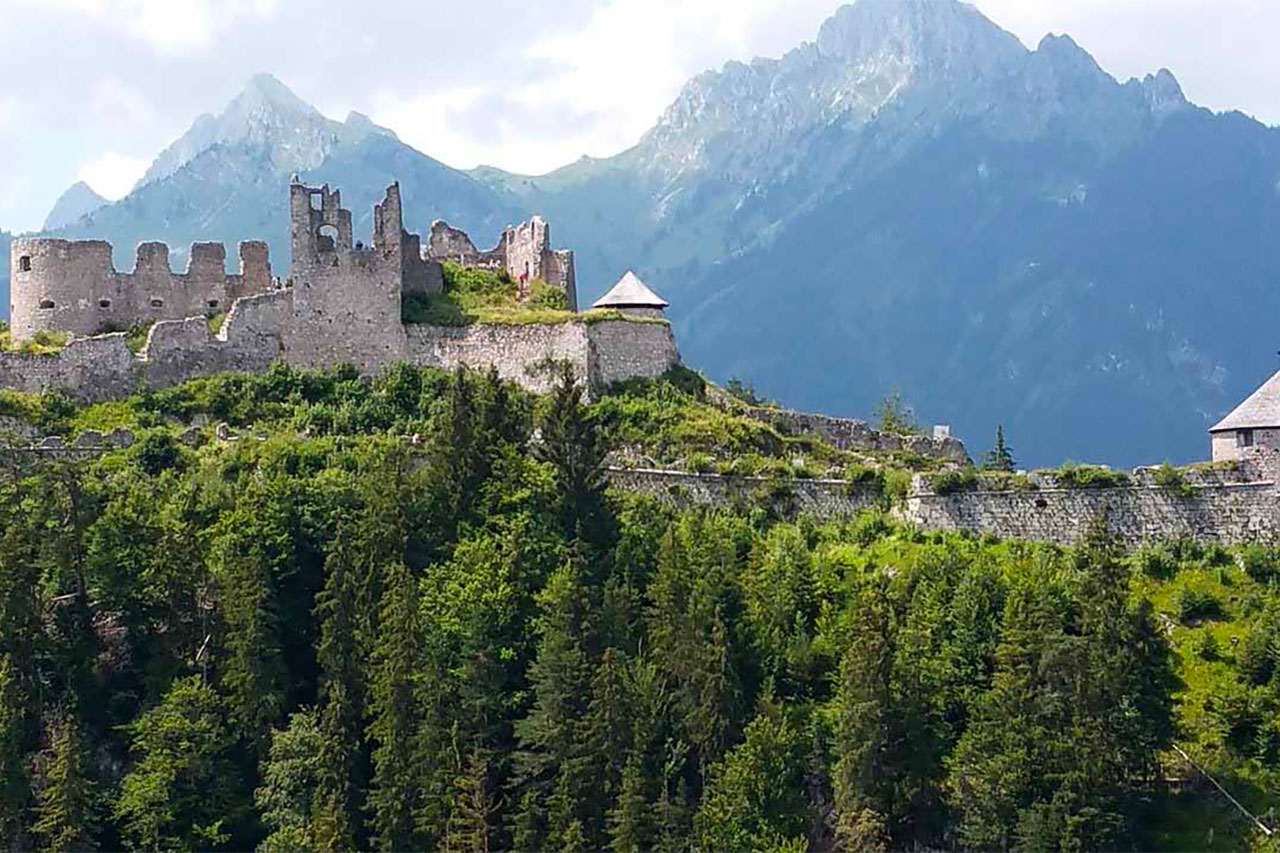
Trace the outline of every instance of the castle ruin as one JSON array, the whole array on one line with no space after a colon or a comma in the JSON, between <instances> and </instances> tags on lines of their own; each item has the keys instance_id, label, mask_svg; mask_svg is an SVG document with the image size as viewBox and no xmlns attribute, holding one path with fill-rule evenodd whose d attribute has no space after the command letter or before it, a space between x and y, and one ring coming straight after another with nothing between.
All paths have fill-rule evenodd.
<instances>
[{"instance_id":1,"label":"castle ruin","mask_svg":"<svg viewBox=\"0 0 1280 853\"><path fill-rule=\"evenodd\" d=\"M527 296L529 283L536 278L565 290L567 307L577 311L576 283L573 252L569 250L554 250L550 248L550 227L540 216L534 215L530 221L504 229L496 246L488 251L479 251L468 235L439 219L432 223L425 257L438 262L451 261L467 266L504 270L519 284L521 298Z\"/></svg>"},{"instance_id":2,"label":"castle ruin","mask_svg":"<svg viewBox=\"0 0 1280 853\"><path fill-rule=\"evenodd\" d=\"M165 244L142 243L133 273L119 273L112 266L109 242L18 238L12 251L12 339L19 344L42 332L68 333L72 339L57 353L0 352L0 387L37 393L58 387L82 399L105 399L225 370L261 371L277 360L308 369L350 363L367 375L400 361L424 367L496 367L500 375L538 392L550 387L549 362L568 360L591 391L634 376L657 376L679 361L671 328L665 321L623 310L588 321L567 311L563 322L519 325L436 326L403 322L402 305L405 294L437 294L445 287L440 253L404 229L400 187L393 183L375 209L370 243L353 240L351 212L342 207L339 191L305 185L295 177L289 186L291 262L287 279L273 277L265 243L248 241L240 246L240 273L227 274L222 244L195 243L186 273L172 273ZM539 216L504 233L496 250L480 253L464 233L436 223L431 241L464 249L447 257L467 265L501 267L526 286L535 277L565 287L570 306L576 306L572 252L549 249L549 228ZM130 352L123 329L151 325L141 353ZM211 332L206 317L227 313L217 333Z\"/></svg>"}]
</instances>

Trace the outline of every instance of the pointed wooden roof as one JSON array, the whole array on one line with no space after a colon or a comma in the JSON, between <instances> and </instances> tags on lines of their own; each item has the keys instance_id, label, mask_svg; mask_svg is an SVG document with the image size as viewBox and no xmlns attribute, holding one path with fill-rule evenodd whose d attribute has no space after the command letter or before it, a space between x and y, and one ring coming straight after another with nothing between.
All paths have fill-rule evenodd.
<instances>
[{"instance_id":1,"label":"pointed wooden roof","mask_svg":"<svg viewBox=\"0 0 1280 853\"><path fill-rule=\"evenodd\" d=\"M593 304L593 308L651 308L664 309L670 305L654 292L629 270L608 292Z\"/></svg>"},{"instance_id":2,"label":"pointed wooden roof","mask_svg":"<svg viewBox=\"0 0 1280 853\"><path fill-rule=\"evenodd\" d=\"M1243 402L1218 423L1210 429L1211 433L1243 429L1266 428L1280 428L1280 372L1277 372Z\"/></svg>"}]
</instances>

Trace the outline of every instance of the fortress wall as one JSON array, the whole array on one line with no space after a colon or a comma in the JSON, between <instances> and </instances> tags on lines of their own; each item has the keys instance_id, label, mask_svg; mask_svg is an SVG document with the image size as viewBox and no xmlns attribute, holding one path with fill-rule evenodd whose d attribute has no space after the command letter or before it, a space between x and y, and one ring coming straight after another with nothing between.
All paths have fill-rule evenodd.
<instances>
[{"instance_id":1,"label":"fortress wall","mask_svg":"<svg viewBox=\"0 0 1280 853\"><path fill-rule=\"evenodd\" d=\"M1080 541L1092 520L1105 514L1110 531L1128 545L1188 538L1217 541L1227 544L1280 540L1280 489L1274 479L1245 480L1258 472L1239 470L1183 471L1182 487L1156 485L1154 469L1138 469L1127 486L1101 489L1063 488L1052 483L1038 488L994 490L979 489L940 495L930 488L928 478L917 477L902 516L929 529L962 530L1069 545Z\"/></svg>"},{"instance_id":2,"label":"fortress wall","mask_svg":"<svg viewBox=\"0 0 1280 853\"><path fill-rule=\"evenodd\" d=\"M769 501L776 510L788 515L807 513L823 518L846 518L880 505L881 496L878 490L850 486L845 480L794 479L782 483L763 477L729 477L713 474L700 474L668 470L611 468L606 472L610 485L618 489L648 495L672 506L702 505L728 507L738 504L758 505L762 501Z\"/></svg>"},{"instance_id":3,"label":"fortress wall","mask_svg":"<svg viewBox=\"0 0 1280 853\"><path fill-rule=\"evenodd\" d=\"M536 393L548 392L555 384L554 362L569 361L580 377L589 375L589 345L587 327L578 321L559 324L504 325L479 324L461 327L410 325L406 327L408 338L408 360L417 366L452 369L459 365L481 369L496 366L500 376Z\"/></svg>"},{"instance_id":4,"label":"fortress wall","mask_svg":"<svg viewBox=\"0 0 1280 853\"><path fill-rule=\"evenodd\" d=\"M227 310L236 297L266 291L272 286L266 243L254 242L240 245L241 271L233 275L225 272L226 250L221 243L193 243L186 273L171 271L168 245L152 242L139 244L133 273L119 273L113 268L110 244L103 241L70 241L58 239L26 238L15 242L11 266L13 277L12 297L13 337L16 342L30 339L38 330L63 331L79 336L92 336L108 329L121 330L140 323L205 315Z\"/></svg>"},{"instance_id":5,"label":"fortress wall","mask_svg":"<svg viewBox=\"0 0 1280 853\"><path fill-rule=\"evenodd\" d=\"M60 389L81 400L93 402L125 396L137 389L141 364L127 347L123 332L97 337L72 340L58 353L40 355L12 352L0 352L0 387L32 393Z\"/></svg>"},{"instance_id":6,"label":"fortress wall","mask_svg":"<svg viewBox=\"0 0 1280 853\"><path fill-rule=\"evenodd\" d=\"M622 320L607 320L585 325L591 346L591 369L590 378L592 387L603 388L616 382L638 377L654 378L661 375L679 362L679 356L671 326L667 323L641 322Z\"/></svg>"}]
</instances>

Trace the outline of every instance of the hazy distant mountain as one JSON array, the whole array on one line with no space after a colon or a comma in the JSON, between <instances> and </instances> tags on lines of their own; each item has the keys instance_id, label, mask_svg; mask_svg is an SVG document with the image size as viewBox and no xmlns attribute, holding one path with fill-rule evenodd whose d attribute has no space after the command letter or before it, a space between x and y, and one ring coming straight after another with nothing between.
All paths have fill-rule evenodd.
<instances>
[{"instance_id":1,"label":"hazy distant mountain","mask_svg":"<svg viewBox=\"0 0 1280 853\"><path fill-rule=\"evenodd\" d=\"M1271 321L1280 311L1280 133L1238 114L1215 115L1189 104L1169 71L1120 84L1067 36L1046 37L1034 51L963 3L952 0L859 0L828 19L815 39L778 58L736 62L694 78L637 146L613 158L582 160L542 177L525 177L487 168L462 173L439 164L357 114L340 123L324 117L272 78L258 76L220 116L202 118L159 158L134 192L58 233L113 239L122 266L140 239L271 239L276 269L285 268L285 183L291 170L339 185L365 232L371 203L391 179L403 182L408 228L422 231L433 217L448 218L487 244L503 224L538 210L552 221L556 243L576 249L581 296L592 300L630 266L671 301L685 360L722 380L736 375L788 404L865 416L886 393L899 389L927 422L948 422L979 451L1002 422L1022 462L1045 465L1070 457L1129 463L1204 457L1206 426L1245 395L1275 367Z\"/></svg>"},{"instance_id":2,"label":"hazy distant mountain","mask_svg":"<svg viewBox=\"0 0 1280 853\"><path fill-rule=\"evenodd\" d=\"M517 215L493 190L400 142L395 134L353 111L343 123L326 118L270 75L257 75L219 116L200 116L186 134L161 153L131 194L51 233L68 237L101 237L113 242L117 268L132 269L134 247L143 240L162 239L172 244L171 261L176 270L184 267L190 242L214 239L232 244L244 239L266 239L270 243L273 268L282 273L288 268L288 179L295 172L314 182L328 181L342 189L344 205L352 209L358 236L372 230L372 206L393 179L401 182L408 227L424 232L433 218L443 218L474 231L479 241L495 240L499 229Z\"/></svg>"},{"instance_id":3,"label":"hazy distant mountain","mask_svg":"<svg viewBox=\"0 0 1280 853\"><path fill-rule=\"evenodd\" d=\"M108 204L108 200L99 195L82 180L71 186L57 201L46 218L43 226L43 230L52 230L73 223L80 218Z\"/></svg>"}]
</instances>

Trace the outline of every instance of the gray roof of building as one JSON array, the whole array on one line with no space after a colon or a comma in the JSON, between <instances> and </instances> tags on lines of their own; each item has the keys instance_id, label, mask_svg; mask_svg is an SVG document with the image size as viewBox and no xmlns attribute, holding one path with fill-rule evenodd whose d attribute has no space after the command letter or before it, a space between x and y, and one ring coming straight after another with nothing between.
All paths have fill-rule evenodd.
<instances>
[{"instance_id":1,"label":"gray roof of building","mask_svg":"<svg viewBox=\"0 0 1280 853\"><path fill-rule=\"evenodd\" d=\"M665 309L669 304L649 288L631 271L627 271L623 277L603 296L592 305L596 308L615 308L632 307Z\"/></svg>"},{"instance_id":2,"label":"gray roof of building","mask_svg":"<svg viewBox=\"0 0 1280 853\"><path fill-rule=\"evenodd\" d=\"M1217 432L1244 429L1280 427L1280 371L1268 378L1265 383L1217 424L1211 428L1209 432Z\"/></svg>"}]
</instances>

